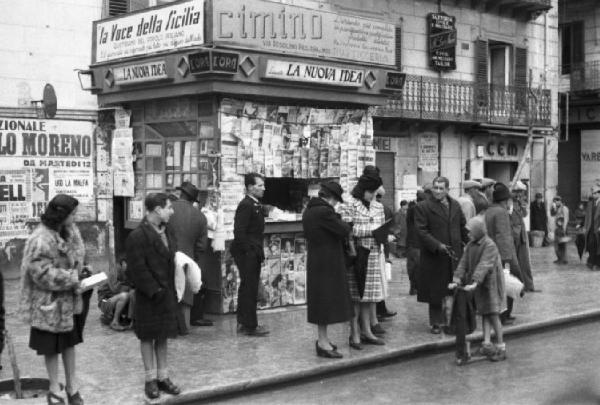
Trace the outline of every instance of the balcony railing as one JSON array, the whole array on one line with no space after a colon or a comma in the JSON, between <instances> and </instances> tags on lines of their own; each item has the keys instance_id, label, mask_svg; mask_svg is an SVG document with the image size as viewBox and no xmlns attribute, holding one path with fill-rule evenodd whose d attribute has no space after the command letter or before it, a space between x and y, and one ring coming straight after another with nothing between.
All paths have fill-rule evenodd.
<instances>
[{"instance_id":1,"label":"balcony railing","mask_svg":"<svg viewBox=\"0 0 600 405\"><path fill-rule=\"evenodd\" d=\"M571 76L570 80L571 86L571 91L578 92L589 92L600 91L600 61L593 61L584 63L574 64L571 67Z\"/></svg>"},{"instance_id":2,"label":"balcony railing","mask_svg":"<svg viewBox=\"0 0 600 405\"><path fill-rule=\"evenodd\" d=\"M483 85L473 82L444 79L422 76L407 75L405 85L401 93L391 96L386 104L375 109L375 114L380 116L399 117L410 119L416 119L513 125L550 125L551 119L551 94L549 90L535 91L536 97L532 96L526 87Z\"/></svg>"},{"instance_id":3,"label":"balcony railing","mask_svg":"<svg viewBox=\"0 0 600 405\"><path fill-rule=\"evenodd\" d=\"M478 7L483 5L485 12L496 12L502 15L512 16L513 18L517 18L521 17L527 19L535 18L541 13L552 8L552 4L551 0L481 0L470 3Z\"/></svg>"}]
</instances>

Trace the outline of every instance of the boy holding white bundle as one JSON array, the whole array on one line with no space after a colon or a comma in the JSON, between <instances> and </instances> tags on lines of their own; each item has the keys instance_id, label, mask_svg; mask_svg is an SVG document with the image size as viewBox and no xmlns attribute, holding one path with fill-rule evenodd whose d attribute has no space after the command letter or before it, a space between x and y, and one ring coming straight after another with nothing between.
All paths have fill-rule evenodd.
<instances>
[{"instance_id":1,"label":"boy holding white bundle","mask_svg":"<svg viewBox=\"0 0 600 405\"><path fill-rule=\"evenodd\" d=\"M487 236L485 221L483 217L477 216L472 218L467 222L466 226L470 240L466 247L459 263L454 273L453 282L447 286L451 289L461 286L466 291L473 291L478 315L482 317L484 340L480 352L493 362L506 359L506 348L503 341L502 326L500 320L500 314L506 307L506 300L503 269L499 252L493 240ZM494 346L491 342L491 331L493 327L498 343ZM463 365L469 358L458 358L456 364Z\"/></svg>"}]
</instances>

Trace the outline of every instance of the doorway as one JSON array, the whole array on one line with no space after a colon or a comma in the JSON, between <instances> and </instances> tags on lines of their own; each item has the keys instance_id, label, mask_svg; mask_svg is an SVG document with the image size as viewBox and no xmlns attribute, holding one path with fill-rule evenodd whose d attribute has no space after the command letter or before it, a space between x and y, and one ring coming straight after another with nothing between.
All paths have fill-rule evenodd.
<instances>
[{"instance_id":1,"label":"doorway","mask_svg":"<svg viewBox=\"0 0 600 405\"><path fill-rule=\"evenodd\" d=\"M518 162L507 162L486 161L484 164L484 177L490 178L502 183L508 186L512 180L516 172L518 166Z\"/></svg>"},{"instance_id":2,"label":"doorway","mask_svg":"<svg viewBox=\"0 0 600 405\"><path fill-rule=\"evenodd\" d=\"M376 152L376 165L380 170L380 175L382 179L384 188L385 188L386 192L382 199L382 203L394 211L396 211L395 206L394 190L395 176L395 152Z\"/></svg>"}]
</instances>

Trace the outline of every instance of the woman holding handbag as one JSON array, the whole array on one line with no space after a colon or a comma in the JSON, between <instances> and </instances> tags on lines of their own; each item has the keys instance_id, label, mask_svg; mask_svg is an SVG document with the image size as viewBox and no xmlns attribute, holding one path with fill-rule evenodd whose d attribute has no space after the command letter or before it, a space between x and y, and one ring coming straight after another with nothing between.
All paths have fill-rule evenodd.
<instances>
[{"instance_id":1,"label":"woman holding handbag","mask_svg":"<svg viewBox=\"0 0 600 405\"><path fill-rule=\"evenodd\" d=\"M59 353L62 357L65 371L67 400L69 404L83 404L83 400L75 386L75 351L74 346L82 342L82 331L85 320L82 318L83 302L80 292L80 280L87 270L82 266L84 258L84 245L80 234L74 222L79 200L60 193L50 201L41 219L41 224L35 229L26 242L21 269L20 315L31 326L29 346L44 358L49 380L49 391L47 395L48 405L65 404L58 381Z\"/></svg>"},{"instance_id":2,"label":"woman holding handbag","mask_svg":"<svg viewBox=\"0 0 600 405\"><path fill-rule=\"evenodd\" d=\"M348 281L351 297L355 305L355 316L360 313L360 323L362 334L353 328L351 347L357 349L361 348L360 343L379 345L385 345L383 340L374 335L372 328L378 326L375 307L377 303L384 299L384 289L382 275L379 246L373 236L372 232L385 223L385 218L383 205L375 200L376 191L381 185L380 178L370 175L362 175L359 179L358 183L351 193L352 197L344 206L342 210L342 220L354 224L352 229L356 244L357 257L348 275Z\"/></svg>"}]
</instances>

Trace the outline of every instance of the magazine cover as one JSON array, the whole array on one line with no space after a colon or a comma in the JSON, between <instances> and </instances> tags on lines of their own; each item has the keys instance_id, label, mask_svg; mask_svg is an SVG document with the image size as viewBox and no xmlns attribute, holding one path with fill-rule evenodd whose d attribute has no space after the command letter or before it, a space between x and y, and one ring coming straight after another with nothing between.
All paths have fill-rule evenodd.
<instances>
[{"instance_id":1,"label":"magazine cover","mask_svg":"<svg viewBox=\"0 0 600 405\"><path fill-rule=\"evenodd\" d=\"M294 272L295 266L294 268L295 262L295 257L293 253L291 255L283 256L283 252L282 254L281 265L281 270L282 274L287 274L291 272Z\"/></svg>"},{"instance_id":2,"label":"magazine cover","mask_svg":"<svg viewBox=\"0 0 600 405\"><path fill-rule=\"evenodd\" d=\"M255 148L253 148L252 153L252 164L253 168L252 171L264 175L265 169L264 171L265 163L265 154L264 150Z\"/></svg>"},{"instance_id":3,"label":"magazine cover","mask_svg":"<svg viewBox=\"0 0 600 405\"><path fill-rule=\"evenodd\" d=\"M311 129L310 136L310 147L313 148L319 148L320 144L320 133L321 131L319 127L315 126L311 126L310 129Z\"/></svg>"},{"instance_id":4,"label":"magazine cover","mask_svg":"<svg viewBox=\"0 0 600 405\"><path fill-rule=\"evenodd\" d=\"M296 125L296 124L298 120L298 108L293 106L289 106L288 109L288 113L287 122Z\"/></svg>"},{"instance_id":5,"label":"magazine cover","mask_svg":"<svg viewBox=\"0 0 600 405\"><path fill-rule=\"evenodd\" d=\"M322 148L324 149L320 149L319 166L319 171L320 177L324 178L332 176L328 173L329 150L328 148Z\"/></svg>"},{"instance_id":6,"label":"magazine cover","mask_svg":"<svg viewBox=\"0 0 600 405\"><path fill-rule=\"evenodd\" d=\"M283 148L282 127L281 125L277 124L273 124L273 132L271 142L271 149L281 149Z\"/></svg>"},{"instance_id":7,"label":"magazine cover","mask_svg":"<svg viewBox=\"0 0 600 405\"><path fill-rule=\"evenodd\" d=\"M299 141L301 134L301 127L297 125L289 125L290 139L290 150L294 150L300 147L300 143Z\"/></svg>"},{"instance_id":8,"label":"magazine cover","mask_svg":"<svg viewBox=\"0 0 600 405\"><path fill-rule=\"evenodd\" d=\"M267 114L267 106L264 104L260 104L259 103L258 108L257 118L261 120L266 120Z\"/></svg>"},{"instance_id":9,"label":"magazine cover","mask_svg":"<svg viewBox=\"0 0 600 405\"><path fill-rule=\"evenodd\" d=\"M284 257L291 257L295 253L294 248L295 250L295 243L294 236L292 235L282 235L281 238L281 256Z\"/></svg>"},{"instance_id":10,"label":"magazine cover","mask_svg":"<svg viewBox=\"0 0 600 405\"><path fill-rule=\"evenodd\" d=\"M302 125L304 125L309 124L309 120L311 109L308 107L299 107L298 110L296 119L296 123Z\"/></svg>"},{"instance_id":11,"label":"magazine cover","mask_svg":"<svg viewBox=\"0 0 600 405\"><path fill-rule=\"evenodd\" d=\"M222 265L222 278L223 309L224 313L231 313L236 311L237 307L237 294L240 281L239 275L239 271L235 263L228 250L227 251L227 256Z\"/></svg>"},{"instance_id":12,"label":"magazine cover","mask_svg":"<svg viewBox=\"0 0 600 405\"><path fill-rule=\"evenodd\" d=\"M277 123L278 123L282 125L288 122L289 107L287 106L279 106L277 110Z\"/></svg>"},{"instance_id":13,"label":"magazine cover","mask_svg":"<svg viewBox=\"0 0 600 405\"><path fill-rule=\"evenodd\" d=\"M293 175L293 160L294 152L285 150L283 151L282 152L282 177L292 177Z\"/></svg>"},{"instance_id":14,"label":"magazine cover","mask_svg":"<svg viewBox=\"0 0 600 405\"><path fill-rule=\"evenodd\" d=\"M282 177L282 166L283 154L281 149L277 149L276 151L274 148L273 153L273 177Z\"/></svg>"},{"instance_id":15,"label":"magazine cover","mask_svg":"<svg viewBox=\"0 0 600 405\"><path fill-rule=\"evenodd\" d=\"M339 145L340 143L341 136L340 132L340 126L332 126L330 132L330 142L335 145Z\"/></svg>"},{"instance_id":16,"label":"magazine cover","mask_svg":"<svg viewBox=\"0 0 600 405\"><path fill-rule=\"evenodd\" d=\"M271 295L271 288L269 280L270 276L266 263L267 262L263 262L263 266L261 270L260 280L258 288L257 301L257 307L260 309L265 309L270 307Z\"/></svg>"},{"instance_id":17,"label":"magazine cover","mask_svg":"<svg viewBox=\"0 0 600 405\"><path fill-rule=\"evenodd\" d=\"M340 125L345 123L346 121L346 109L335 109L336 113L334 118L334 122L336 125Z\"/></svg>"},{"instance_id":18,"label":"magazine cover","mask_svg":"<svg viewBox=\"0 0 600 405\"><path fill-rule=\"evenodd\" d=\"M320 131L319 148L326 148L329 146L330 142L330 128L326 126L325 127L321 127Z\"/></svg>"},{"instance_id":19,"label":"magazine cover","mask_svg":"<svg viewBox=\"0 0 600 405\"><path fill-rule=\"evenodd\" d=\"M309 157L308 155L309 163L308 161L309 167L309 177L312 178L318 178L319 176L319 149L315 147L311 147L309 150Z\"/></svg>"},{"instance_id":20,"label":"magazine cover","mask_svg":"<svg viewBox=\"0 0 600 405\"><path fill-rule=\"evenodd\" d=\"M273 122L277 122L278 106L276 105L267 105L267 115L266 120L269 121Z\"/></svg>"},{"instance_id":21,"label":"magazine cover","mask_svg":"<svg viewBox=\"0 0 600 405\"><path fill-rule=\"evenodd\" d=\"M245 102L244 105L243 111L243 115L248 118L253 119L257 118L258 112L258 104L253 102Z\"/></svg>"},{"instance_id":22,"label":"magazine cover","mask_svg":"<svg viewBox=\"0 0 600 405\"><path fill-rule=\"evenodd\" d=\"M327 171L328 177L340 177L340 159L341 157L340 148L336 146L329 148L328 164Z\"/></svg>"},{"instance_id":23,"label":"magazine cover","mask_svg":"<svg viewBox=\"0 0 600 405\"><path fill-rule=\"evenodd\" d=\"M289 278L293 278L294 284L294 304L302 304L306 303L306 275L305 264L300 264L301 267L292 273L291 272Z\"/></svg>"},{"instance_id":24,"label":"magazine cover","mask_svg":"<svg viewBox=\"0 0 600 405\"><path fill-rule=\"evenodd\" d=\"M270 149L266 149L268 150L264 150L265 156L265 176L268 177L274 177L274 151Z\"/></svg>"},{"instance_id":25,"label":"magazine cover","mask_svg":"<svg viewBox=\"0 0 600 405\"><path fill-rule=\"evenodd\" d=\"M272 146L273 128L273 124L269 122L264 122L263 126L263 130L262 141L263 149L273 149Z\"/></svg>"},{"instance_id":26,"label":"magazine cover","mask_svg":"<svg viewBox=\"0 0 600 405\"><path fill-rule=\"evenodd\" d=\"M244 102L240 100L228 98L224 98L221 102L220 111L225 114L238 117L242 117L244 106Z\"/></svg>"},{"instance_id":27,"label":"magazine cover","mask_svg":"<svg viewBox=\"0 0 600 405\"><path fill-rule=\"evenodd\" d=\"M301 160L302 152L301 150L296 148L296 149L292 151L293 155L292 164L293 162L293 177L296 178L302 178L302 169Z\"/></svg>"},{"instance_id":28,"label":"magazine cover","mask_svg":"<svg viewBox=\"0 0 600 405\"><path fill-rule=\"evenodd\" d=\"M272 234L265 237L265 244L269 250L265 254L265 258L276 258L274 257L280 258L281 245L281 241L280 237L276 234Z\"/></svg>"},{"instance_id":29,"label":"magazine cover","mask_svg":"<svg viewBox=\"0 0 600 405\"><path fill-rule=\"evenodd\" d=\"M252 148L262 148L262 122L259 120L253 120L251 121L251 125L252 131L251 129L252 143Z\"/></svg>"},{"instance_id":30,"label":"magazine cover","mask_svg":"<svg viewBox=\"0 0 600 405\"><path fill-rule=\"evenodd\" d=\"M302 172L301 174L301 178L310 178L309 163L309 149L305 148L301 148L300 150L301 156L301 168Z\"/></svg>"},{"instance_id":31,"label":"magazine cover","mask_svg":"<svg viewBox=\"0 0 600 405\"><path fill-rule=\"evenodd\" d=\"M337 109L325 109L324 116L324 122L326 125L330 125L334 124L336 119L337 113Z\"/></svg>"},{"instance_id":32,"label":"magazine cover","mask_svg":"<svg viewBox=\"0 0 600 405\"><path fill-rule=\"evenodd\" d=\"M288 124L284 124L281 131L282 135L283 149L288 150L293 150L292 143L292 136L290 127Z\"/></svg>"}]
</instances>

